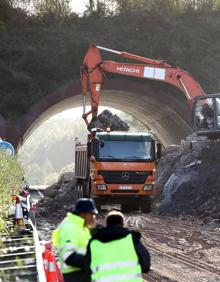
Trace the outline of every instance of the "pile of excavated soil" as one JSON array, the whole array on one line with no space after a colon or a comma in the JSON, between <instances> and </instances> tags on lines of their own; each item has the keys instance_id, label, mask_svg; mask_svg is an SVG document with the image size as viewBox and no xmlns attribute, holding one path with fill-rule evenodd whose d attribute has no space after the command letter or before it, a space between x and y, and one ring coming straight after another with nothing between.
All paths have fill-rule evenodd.
<instances>
[{"instance_id":1,"label":"pile of excavated soil","mask_svg":"<svg viewBox=\"0 0 220 282\"><path fill-rule=\"evenodd\" d=\"M38 204L37 215L38 218L43 218L45 217L52 220L53 221L62 219L63 217L69 209L74 206L76 199L75 190L74 192L75 183L74 174L69 172L62 175L57 183L52 185L46 189L43 193L44 197Z\"/></svg>"},{"instance_id":2,"label":"pile of excavated soil","mask_svg":"<svg viewBox=\"0 0 220 282\"><path fill-rule=\"evenodd\" d=\"M157 178L156 182L158 191L156 198L156 211L165 215L192 215L205 220L207 222L211 221L213 222L220 223L220 141L213 141L200 137L190 136L184 146L172 146L166 149L157 167Z\"/></svg>"}]
</instances>

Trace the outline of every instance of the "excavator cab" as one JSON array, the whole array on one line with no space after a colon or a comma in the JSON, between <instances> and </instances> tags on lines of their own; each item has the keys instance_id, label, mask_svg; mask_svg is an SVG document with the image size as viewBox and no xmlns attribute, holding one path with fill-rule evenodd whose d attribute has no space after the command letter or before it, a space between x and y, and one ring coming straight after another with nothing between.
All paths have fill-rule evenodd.
<instances>
[{"instance_id":1,"label":"excavator cab","mask_svg":"<svg viewBox=\"0 0 220 282\"><path fill-rule=\"evenodd\" d=\"M212 94L208 95L202 96L195 98L193 108L193 128L197 133L197 135L202 135L207 136L212 139L220 138L220 94Z\"/></svg>"}]
</instances>

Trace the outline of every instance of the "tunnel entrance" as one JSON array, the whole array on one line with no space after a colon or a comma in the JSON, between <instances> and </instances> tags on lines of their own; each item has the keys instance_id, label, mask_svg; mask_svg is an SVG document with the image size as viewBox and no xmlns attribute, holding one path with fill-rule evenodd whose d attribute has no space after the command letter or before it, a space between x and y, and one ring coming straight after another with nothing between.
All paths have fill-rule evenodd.
<instances>
[{"instance_id":1,"label":"tunnel entrance","mask_svg":"<svg viewBox=\"0 0 220 282\"><path fill-rule=\"evenodd\" d=\"M33 185L50 185L56 182L61 175L66 172L74 172L74 160L75 154L74 149L76 137L83 144L87 144L87 129L81 116L83 111L82 107L78 107L76 108L70 109L53 116L39 125L39 127L29 132L30 135L26 138L25 143L19 147L19 157L22 162L27 180ZM137 131L142 132L147 130L145 126L133 117L116 109L104 107L100 107L100 113L106 109L129 125L129 132L135 132Z\"/></svg>"},{"instance_id":2,"label":"tunnel entrance","mask_svg":"<svg viewBox=\"0 0 220 282\"><path fill-rule=\"evenodd\" d=\"M154 132L157 137L164 146L172 144L177 144L188 135L192 133L191 125L191 111L188 106L170 94L161 85L161 88L155 89L146 83L139 83L135 81L118 79L109 79L104 83L100 105L104 105L108 107L119 109L133 116ZM1 131L3 136L16 147L24 143L25 141L32 133L41 124L52 116L62 111L75 107L82 106L82 101L81 88L80 84L72 83L48 95L33 106L26 115L18 119L17 123L7 123L3 126L0 124ZM87 105L91 104L87 100Z\"/></svg>"}]
</instances>

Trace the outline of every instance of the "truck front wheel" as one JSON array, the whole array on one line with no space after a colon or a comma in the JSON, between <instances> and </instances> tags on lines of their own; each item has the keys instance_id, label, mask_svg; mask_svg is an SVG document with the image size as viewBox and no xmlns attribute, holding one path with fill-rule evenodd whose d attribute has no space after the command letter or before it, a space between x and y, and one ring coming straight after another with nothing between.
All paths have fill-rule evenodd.
<instances>
[{"instance_id":1,"label":"truck front wheel","mask_svg":"<svg viewBox=\"0 0 220 282\"><path fill-rule=\"evenodd\" d=\"M84 197L90 198L91 196L91 179L87 180L89 181L86 181L84 192Z\"/></svg>"},{"instance_id":2,"label":"truck front wheel","mask_svg":"<svg viewBox=\"0 0 220 282\"><path fill-rule=\"evenodd\" d=\"M84 197L83 196L83 185L82 181L78 180L77 181L75 188L76 186L76 195L77 199Z\"/></svg>"},{"instance_id":3,"label":"truck front wheel","mask_svg":"<svg viewBox=\"0 0 220 282\"><path fill-rule=\"evenodd\" d=\"M101 199L98 198L94 198L95 205L98 211L101 212L102 204Z\"/></svg>"},{"instance_id":4,"label":"truck front wheel","mask_svg":"<svg viewBox=\"0 0 220 282\"><path fill-rule=\"evenodd\" d=\"M141 206L141 212L144 213L149 213L151 210L151 201L150 197L143 197L145 198L141 199L140 208Z\"/></svg>"},{"instance_id":5,"label":"truck front wheel","mask_svg":"<svg viewBox=\"0 0 220 282\"><path fill-rule=\"evenodd\" d=\"M121 204L121 210L124 212L128 212L139 211L139 201L136 199L128 199L124 200Z\"/></svg>"}]
</instances>

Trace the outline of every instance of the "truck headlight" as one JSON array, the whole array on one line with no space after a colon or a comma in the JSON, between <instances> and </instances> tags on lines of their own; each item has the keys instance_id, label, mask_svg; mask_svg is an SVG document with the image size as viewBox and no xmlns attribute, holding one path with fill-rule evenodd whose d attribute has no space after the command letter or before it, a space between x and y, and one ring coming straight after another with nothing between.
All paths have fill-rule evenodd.
<instances>
[{"instance_id":1,"label":"truck headlight","mask_svg":"<svg viewBox=\"0 0 220 282\"><path fill-rule=\"evenodd\" d=\"M153 184L145 184L143 188L144 191L149 191L153 189Z\"/></svg>"},{"instance_id":2,"label":"truck headlight","mask_svg":"<svg viewBox=\"0 0 220 282\"><path fill-rule=\"evenodd\" d=\"M100 191L105 191L107 188L105 184L97 184L97 189Z\"/></svg>"}]
</instances>

